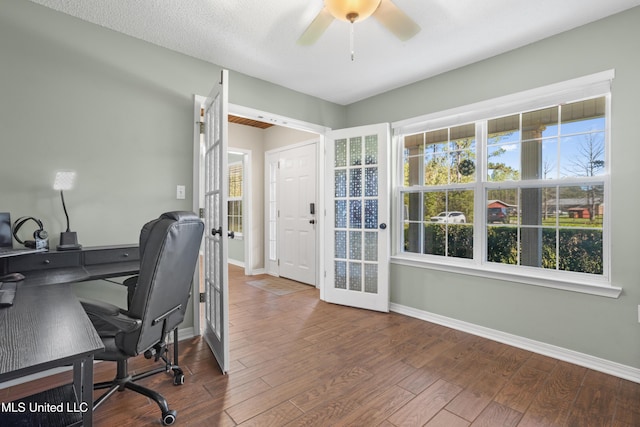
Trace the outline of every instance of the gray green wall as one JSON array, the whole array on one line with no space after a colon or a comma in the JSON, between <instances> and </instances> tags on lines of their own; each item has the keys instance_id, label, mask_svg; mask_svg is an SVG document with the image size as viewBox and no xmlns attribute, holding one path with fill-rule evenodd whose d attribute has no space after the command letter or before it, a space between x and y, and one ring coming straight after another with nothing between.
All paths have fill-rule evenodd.
<instances>
[{"instance_id":1,"label":"gray green wall","mask_svg":"<svg viewBox=\"0 0 640 427\"><path fill-rule=\"evenodd\" d=\"M637 258L640 230L637 213L640 208L637 186L640 154L638 123L640 91L640 7L466 67L352 104L348 108L349 126L380 122L392 122L489 99L610 69L616 69L612 92L611 143L611 202L607 209L612 225L612 283L625 289L620 297L615 299L417 268L391 265L391 301L403 305L551 344L635 367L640 368L640 325L638 321L638 306L640 302L640 263Z\"/></svg>"}]
</instances>

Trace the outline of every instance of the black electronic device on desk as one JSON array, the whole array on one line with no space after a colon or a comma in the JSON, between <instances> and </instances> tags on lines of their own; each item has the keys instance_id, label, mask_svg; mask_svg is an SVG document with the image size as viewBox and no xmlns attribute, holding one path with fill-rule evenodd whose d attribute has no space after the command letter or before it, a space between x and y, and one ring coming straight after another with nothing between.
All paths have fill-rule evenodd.
<instances>
[{"instance_id":1,"label":"black electronic device on desk","mask_svg":"<svg viewBox=\"0 0 640 427\"><path fill-rule=\"evenodd\" d=\"M0 308L5 307L12 306L14 301L16 292L17 284L14 282L0 282Z\"/></svg>"},{"instance_id":2,"label":"black electronic device on desk","mask_svg":"<svg viewBox=\"0 0 640 427\"><path fill-rule=\"evenodd\" d=\"M20 217L12 226L10 213L6 212L0 212L0 258L22 255L38 252L42 252L48 250L48 234L44 228L42 222L36 218L32 217ZM37 225L37 229L33 233L33 240L23 240L19 237L18 233L23 226L29 222L33 222ZM24 247L16 248L13 247L13 237Z\"/></svg>"},{"instance_id":3,"label":"black electronic device on desk","mask_svg":"<svg viewBox=\"0 0 640 427\"><path fill-rule=\"evenodd\" d=\"M25 276L19 273L11 273L0 277L0 308L12 306L15 298L17 287L17 282L24 280Z\"/></svg>"}]
</instances>

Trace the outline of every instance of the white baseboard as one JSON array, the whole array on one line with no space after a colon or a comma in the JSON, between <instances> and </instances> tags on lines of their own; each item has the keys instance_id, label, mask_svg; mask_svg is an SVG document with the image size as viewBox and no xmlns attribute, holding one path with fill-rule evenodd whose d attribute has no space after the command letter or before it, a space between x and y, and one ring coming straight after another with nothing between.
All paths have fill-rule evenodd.
<instances>
[{"instance_id":1,"label":"white baseboard","mask_svg":"<svg viewBox=\"0 0 640 427\"><path fill-rule=\"evenodd\" d=\"M390 310L394 312L479 336L509 345L571 363L638 383L640 383L640 369L575 351L492 329L455 319L394 303L390 303Z\"/></svg>"},{"instance_id":2,"label":"white baseboard","mask_svg":"<svg viewBox=\"0 0 640 427\"><path fill-rule=\"evenodd\" d=\"M179 341L184 341L182 340L190 339L194 337L194 328L192 327L188 327L186 328L178 329L178 333ZM173 343L173 333L170 333L167 338L168 343Z\"/></svg>"},{"instance_id":3,"label":"white baseboard","mask_svg":"<svg viewBox=\"0 0 640 427\"><path fill-rule=\"evenodd\" d=\"M228 258L227 262L229 264L243 268L245 268L245 262L243 261L236 260L229 258Z\"/></svg>"},{"instance_id":4,"label":"white baseboard","mask_svg":"<svg viewBox=\"0 0 640 427\"><path fill-rule=\"evenodd\" d=\"M0 390L6 388L43 378L53 375L71 370L73 366L64 366L40 372L29 375L5 382L0 383ZM180 341L193 338L194 336L194 330L192 326L187 328L177 330ZM171 333L168 338L169 343L173 343L173 334ZM94 361L94 363L98 363L102 361Z\"/></svg>"}]
</instances>

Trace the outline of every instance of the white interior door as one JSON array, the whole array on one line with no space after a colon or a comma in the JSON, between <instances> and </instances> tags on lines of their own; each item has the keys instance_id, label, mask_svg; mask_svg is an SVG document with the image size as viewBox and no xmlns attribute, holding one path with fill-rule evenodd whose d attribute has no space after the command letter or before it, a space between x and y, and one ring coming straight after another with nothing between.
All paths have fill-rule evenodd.
<instances>
[{"instance_id":1,"label":"white interior door","mask_svg":"<svg viewBox=\"0 0 640 427\"><path fill-rule=\"evenodd\" d=\"M278 204L279 214L278 227L279 233L278 246L280 250L279 257L279 275L284 277L316 286L316 218L317 206L316 193L317 189L316 166L316 142L285 150L280 153L278 187Z\"/></svg>"},{"instance_id":2,"label":"white interior door","mask_svg":"<svg viewBox=\"0 0 640 427\"><path fill-rule=\"evenodd\" d=\"M228 371L229 356L228 313L228 272L227 259L228 255L227 238L228 231L227 216L228 179L227 170L228 124L228 71L224 69L221 73L221 81L212 91L205 103L205 167L204 192L205 242L204 272L205 286L205 322L204 335L224 374Z\"/></svg>"},{"instance_id":3,"label":"white interior door","mask_svg":"<svg viewBox=\"0 0 640 427\"><path fill-rule=\"evenodd\" d=\"M332 131L326 134L326 185L325 280L323 286L324 299L329 302L385 312L389 312L389 280L390 230L388 226L390 218L389 207L389 152L390 140L388 124L375 125Z\"/></svg>"}]
</instances>

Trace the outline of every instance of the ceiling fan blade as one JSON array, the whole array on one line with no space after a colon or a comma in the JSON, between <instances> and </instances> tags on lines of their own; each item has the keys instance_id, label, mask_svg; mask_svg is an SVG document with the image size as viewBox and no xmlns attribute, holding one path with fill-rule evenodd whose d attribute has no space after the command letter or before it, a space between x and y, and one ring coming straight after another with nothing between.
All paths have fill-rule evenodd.
<instances>
[{"instance_id":1,"label":"ceiling fan blade","mask_svg":"<svg viewBox=\"0 0 640 427\"><path fill-rule=\"evenodd\" d=\"M390 0L382 0L378 8L373 15L377 20L398 38L403 41L408 40L417 34L421 30L420 26L401 10Z\"/></svg>"},{"instance_id":2,"label":"ceiling fan blade","mask_svg":"<svg viewBox=\"0 0 640 427\"><path fill-rule=\"evenodd\" d=\"M328 27L334 19L334 18L325 6L318 14L298 40L297 43L301 45L310 45L315 43Z\"/></svg>"}]
</instances>

